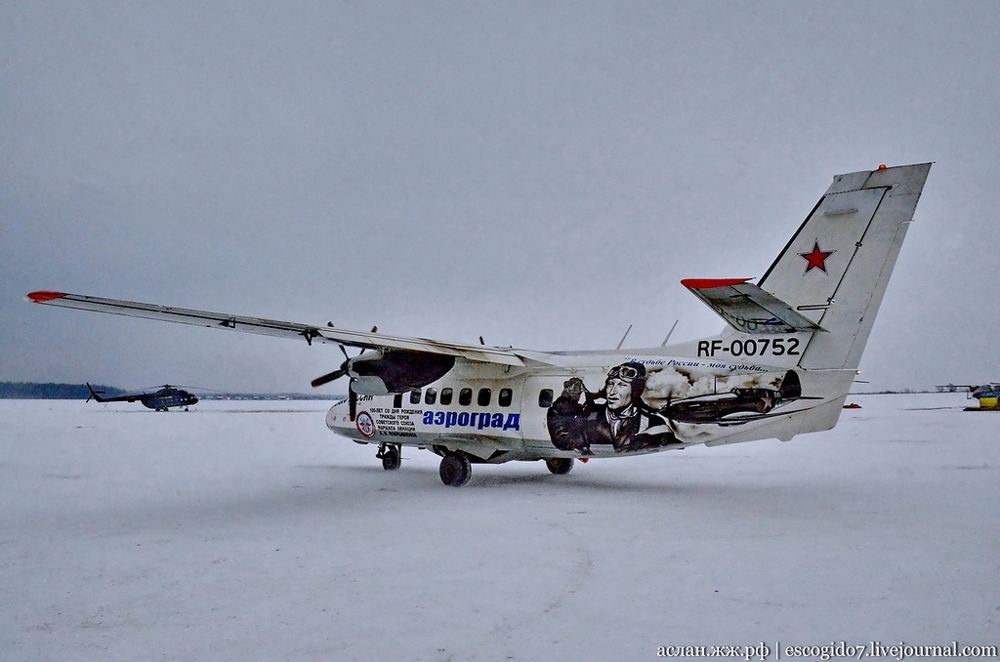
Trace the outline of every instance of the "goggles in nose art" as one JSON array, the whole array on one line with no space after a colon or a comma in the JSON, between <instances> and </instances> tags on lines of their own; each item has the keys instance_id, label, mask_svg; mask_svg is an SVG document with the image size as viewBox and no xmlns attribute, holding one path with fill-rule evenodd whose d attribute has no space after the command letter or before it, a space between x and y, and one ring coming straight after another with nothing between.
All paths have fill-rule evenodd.
<instances>
[{"instance_id":1,"label":"goggles in nose art","mask_svg":"<svg viewBox=\"0 0 1000 662\"><path fill-rule=\"evenodd\" d=\"M644 375L638 368L632 365L625 364L617 366L610 371L607 377L608 381L616 378L626 383L631 383L636 379Z\"/></svg>"}]
</instances>

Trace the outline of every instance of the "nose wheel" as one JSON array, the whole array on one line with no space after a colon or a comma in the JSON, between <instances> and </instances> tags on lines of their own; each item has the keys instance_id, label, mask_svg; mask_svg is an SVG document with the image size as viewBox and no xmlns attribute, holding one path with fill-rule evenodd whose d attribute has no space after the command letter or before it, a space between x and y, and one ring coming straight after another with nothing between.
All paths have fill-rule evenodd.
<instances>
[{"instance_id":1,"label":"nose wheel","mask_svg":"<svg viewBox=\"0 0 1000 662\"><path fill-rule=\"evenodd\" d=\"M382 460L383 469L388 470L397 470L401 465L401 449L400 445L383 443L380 446L376 457Z\"/></svg>"}]
</instances>

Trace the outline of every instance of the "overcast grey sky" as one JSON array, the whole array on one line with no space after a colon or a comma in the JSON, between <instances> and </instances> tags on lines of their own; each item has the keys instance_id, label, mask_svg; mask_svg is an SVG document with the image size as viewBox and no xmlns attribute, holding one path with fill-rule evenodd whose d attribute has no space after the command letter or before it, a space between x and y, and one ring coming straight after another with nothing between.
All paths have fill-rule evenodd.
<instances>
[{"instance_id":1,"label":"overcast grey sky","mask_svg":"<svg viewBox=\"0 0 1000 662\"><path fill-rule=\"evenodd\" d=\"M376 325L385 333L543 349L591 349L615 346L628 324L635 325L625 346L656 346L679 318L673 341L714 334L724 323L677 282L684 277L760 277L836 174L912 162L935 161L861 366L874 389L999 379L996 182L1000 180L1000 4L993 2L419 2L0 2L0 381L94 381L136 388L166 382L222 389L307 390L309 380L338 366L343 357L333 347L30 305L21 299L29 290L48 289L362 329Z\"/></svg>"}]
</instances>

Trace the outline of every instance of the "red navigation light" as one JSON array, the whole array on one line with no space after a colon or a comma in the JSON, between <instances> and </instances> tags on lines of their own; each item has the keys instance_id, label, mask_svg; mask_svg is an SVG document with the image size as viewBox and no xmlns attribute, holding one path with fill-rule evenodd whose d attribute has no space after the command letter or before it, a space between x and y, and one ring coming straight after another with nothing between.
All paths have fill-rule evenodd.
<instances>
[{"instance_id":1,"label":"red navigation light","mask_svg":"<svg viewBox=\"0 0 1000 662\"><path fill-rule=\"evenodd\" d=\"M888 167L884 164L880 164L878 167L878 170L883 170L887 168Z\"/></svg>"},{"instance_id":2,"label":"red navigation light","mask_svg":"<svg viewBox=\"0 0 1000 662\"><path fill-rule=\"evenodd\" d=\"M60 292L46 291L37 291L28 294L27 297L32 301L38 303L44 303L56 299L62 298L66 295Z\"/></svg>"}]
</instances>

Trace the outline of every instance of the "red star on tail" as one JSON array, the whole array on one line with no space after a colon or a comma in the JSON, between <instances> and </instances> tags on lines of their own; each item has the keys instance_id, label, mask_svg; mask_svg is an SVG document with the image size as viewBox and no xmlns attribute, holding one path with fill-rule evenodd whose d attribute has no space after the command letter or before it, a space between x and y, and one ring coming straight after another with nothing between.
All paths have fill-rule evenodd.
<instances>
[{"instance_id":1,"label":"red star on tail","mask_svg":"<svg viewBox=\"0 0 1000 662\"><path fill-rule=\"evenodd\" d=\"M825 273L828 273L825 264L826 259L837 251L822 251L819 246L817 239L811 252L798 254L808 262L805 272L806 273L817 267Z\"/></svg>"}]
</instances>

